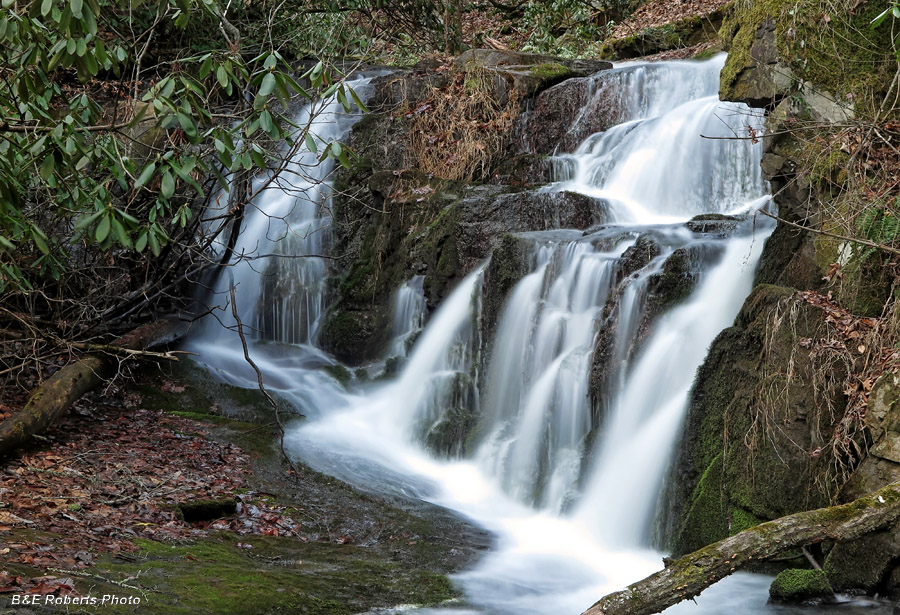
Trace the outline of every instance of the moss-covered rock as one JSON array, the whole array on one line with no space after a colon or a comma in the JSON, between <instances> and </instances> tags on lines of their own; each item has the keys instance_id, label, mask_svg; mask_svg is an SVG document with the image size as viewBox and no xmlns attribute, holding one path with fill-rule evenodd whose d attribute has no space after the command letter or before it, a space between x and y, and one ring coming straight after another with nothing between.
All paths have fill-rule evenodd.
<instances>
[{"instance_id":1,"label":"moss-covered rock","mask_svg":"<svg viewBox=\"0 0 900 615\"><path fill-rule=\"evenodd\" d=\"M734 327L724 330L714 341L696 379L684 433L673 471L672 516L666 520L674 539L671 546L678 553L689 552L724 537L745 525L828 504L834 495L829 487L830 452L824 449L837 417L827 408L844 406L839 366L817 364L811 350L800 345L802 339L820 337L826 325L823 310L797 300L792 289L765 285L756 287L739 314ZM822 377L818 370L835 370L836 382Z\"/></svg>"},{"instance_id":2,"label":"moss-covered rock","mask_svg":"<svg viewBox=\"0 0 900 615\"><path fill-rule=\"evenodd\" d=\"M600 60L578 59L566 59L549 56L505 50L481 49L473 49L465 52L457 58L456 63L461 68L475 67L492 71L502 80L502 85L498 84L504 90L499 93L498 99L508 98L515 90L515 95L521 99L530 97L549 87L569 78L582 77L612 68L612 64Z\"/></svg>"},{"instance_id":3,"label":"moss-covered rock","mask_svg":"<svg viewBox=\"0 0 900 615\"><path fill-rule=\"evenodd\" d=\"M390 299L396 288L414 275L424 275L423 286L428 307L433 310L462 278L484 260L505 233L544 230L561 227L583 229L606 219L607 207L605 201L569 192L522 191L491 185L469 185L432 178L413 171L380 171L368 177L369 195L358 194L354 200L335 199L335 230L339 269L344 272L337 285L336 301L326 317L321 336L323 347L344 362L356 364L380 357L390 337Z\"/></svg>"},{"instance_id":4,"label":"moss-covered rock","mask_svg":"<svg viewBox=\"0 0 900 615\"><path fill-rule=\"evenodd\" d=\"M841 492L840 497L842 501L849 501L870 493L900 479L900 376L889 372L882 375L872 387L866 412L866 428L869 444L868 455L855 470ZM900 556L900 528L894 527L870 535L849 543L836 544L826 558L825 569L834 588L839 591L860 590L871 592L883 590L882 583L889 575L891 568Z\"/></svg>"},{"instance_id":5,"label":"moss-covered rock","mask_svg":"<svg viewBox=\"0 0 900 615\"><path fill-rule=\"evenodd\" d=\"M729 53L721 78L720 98L746 102L756 106L773 106L805 83L819 93L832 93L826 99L863 101L868 94L886 91L892 75L889 58L893 55L888 28L872 30L869 23L884 7L864 4L851 10L826 11L816 0L804 0L800 3L783 0L767 0L759 2L736 2L731 5L719 33Z\"/></svg>"},{"instance_id":6,"label":"moss-covered rock","mask_svg":"<svg viewBox=\"0 0 900 615\"><path fill-rule=\"evenodd\" d=\"M789 569L779 573L769 588L770 599L774 602L785 603L792 603L829 602L834 600L834 593L823 570Z\"/></svg>"},{"instance_id":7,"label":"moss-covered rock","mask_svg":"<svg viewBox=\"0 0 900 615\"><path fill-rule=\"evenodd\" d=\"M873 533L851 542L836 544L829 553L825 561L824 570L832 587L837 591L867 592L872 593L878 590L882 581L890 570L893 561L900 552L900 534L895 529Z\"/></svg>"},{"instance_id":8,"label":"moss-covered rock","mask_svg":"<svg viewBox=\"0 0 900 615\"><path fill-rule=\"evenodd\" d=\"M652 320L686 299L696 287L704 273L721 259L722 249L720 245L712 243L695 243L676 250L667 258L660 272L652 276L649 283L649 297L646 318ZM649 329L649 322L644 326Z\"/></svg>"},{"instance_id":9,"label":"moss-covered rock","mask_svg":"<svg viewBox=\"0 0 900 615\"><path fill-rule=\"evenodd\" d=\"M207 418L220 416L239 421L265 423L274 419L272 406L258 389L246 389L223 382L189 359L183 359L176 363L168 363L158 370L146 370L140 381L130 386L139 395L145 408L155 410L163 410L184 416Z\"/></svg>"}]
</instances>

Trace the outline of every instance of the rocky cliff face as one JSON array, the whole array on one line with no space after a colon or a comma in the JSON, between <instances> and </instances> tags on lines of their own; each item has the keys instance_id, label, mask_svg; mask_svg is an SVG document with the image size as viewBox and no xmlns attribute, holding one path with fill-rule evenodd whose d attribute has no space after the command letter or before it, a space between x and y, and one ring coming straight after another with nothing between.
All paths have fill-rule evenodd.
<instances>
[{"instance_id":1,"label":"rocky cliff face","mask_svg":"<svg viewBox=\"0 0 900 615\"><path fill-rule=\"evenodd\" d=\"M720 97L761 107L768 115L763 170L771 185L781 222L766 244L757 278L758 284L733 326L718 337L697 377L684 438L673 471L673 504L665 523L674 551L687 552L759 522L797 511L854 499L900 477L893 427L900 418L895 375L886 373L873 388L873 379L872 328L887 327L879 318L890 298L892 275L888 260L832 235L858 234L867 208L857 204L863 190L851 181L860 140L845 142L891 88L893 53L886 33L872 30L868 24L884 7L859 3L836 14L824 13L812 2L787 2L735 3L720 32L730 52L721 77ZM900 570L896 569L900 540L896 529L819 553L834 589L897 592Z\"/></svg>"},{"instance_id":2,"label":"rocky cliff face","mask_svg":"<svg viewBox=\"0 0 900 615\"><path fill-rule=\"evenodd\" d=\"M341 171L336 179L333 208L336 263L333 271L336 297L322 330L322 346L348 364L355 365L380 358L390 335L390 295L401 283L415 275L423 275L428 309L436 307L454 285L488 255L506 233L564 228L584 229L605 221L604 202L572 193L544 193L533 189L552 180L552 170L545 155L511 155L513 117L533 103L535 96L568 77L583 77L611 67L608 62L559 59L522 53L474 50L461 55L454 66L424 66L409 73L397 73L376 79L370 105L373 112L361 120L351 132L350 144L360 157L353 171ZM417 129L434 113L458 113L453 127L445 123L428 135ZM455 106L446 99L458 95L484 99L485 112L473 117L480 109ZM479 164L478 182L462 179L469 171L458 166ZM434 161L439 152L444 164L421 169L424 156ZM472 159L472 149L484 155ZM493 140L483 135L494 131Z\"/></svg>"}]
</instances>

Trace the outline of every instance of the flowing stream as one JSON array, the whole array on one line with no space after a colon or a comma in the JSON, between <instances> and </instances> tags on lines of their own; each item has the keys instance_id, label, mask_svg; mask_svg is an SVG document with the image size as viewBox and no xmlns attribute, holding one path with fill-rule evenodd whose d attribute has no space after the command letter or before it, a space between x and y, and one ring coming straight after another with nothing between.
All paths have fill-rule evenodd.
<instances>
[{"instance_id":1,"label":"flowing stream","mask_svg":"<svg viewBox=\"0 0 900 615\"><path fill-rule=\"evenodd\" d=\"M405 368L391 380L347 393L324 369L336 361L316 347L316 333L327 300L322 259L266 259L238 264L232 276L242 320L258 329L251 351L270 388L309 418L287 434L286 443L305 463L365 489L396 496L423 499L459 512L495 535L495 546L473 569L454 576L467 595L467 605L417 611L462 614L577 615L602 596L661 568L661 554L652 548L653 524L661 487L680 432L693 379L714 337L733 321L752 284L756 263L772 226L752 213L770 202L759 166L762 145L745 140L707 138L746 135L748 124L762 130L748 107L717 101L718 75L724 56L707 61L622 65L591 79L596 97L615 95L622 119L615 127L587 138L574 153L556 156L557 183L547 189L577 191L605 201L611 223L588 232L560 231L522 235L531 247L531 269L513 288L491 339L482 339L480 320L485 264L465 279L428 319L420 275L395 291L392 356L405 358ZM308 254L328 250L328 192L316 183L331 170L308 152L296 156L291 190L273 186L262 192L242 231L238 252ZM741 573L706 592L697 602L674 606L674 613L793 613L794 609L766 606L768 577ZM249 387L257 386L233 333L212 322L189 342L210 368L229 381ZM686 258L693 282L682 301L661 308L655 290L670 258ZM344 134L354 120L332 102L313 120L313 130L326 139ZM700 214L734 214L721 233L699 232L685 222ZM477 420L464 442L447 439L448 429L466 413ZM653 256L631 271L628 258L647 239L656 246ZM598 346L606 348L606 376L598 383L591 380ZM221 279L215 291L226 297L231 280ZM353 84L364 94L366 80Z\"/></svg>"}]
</instances>

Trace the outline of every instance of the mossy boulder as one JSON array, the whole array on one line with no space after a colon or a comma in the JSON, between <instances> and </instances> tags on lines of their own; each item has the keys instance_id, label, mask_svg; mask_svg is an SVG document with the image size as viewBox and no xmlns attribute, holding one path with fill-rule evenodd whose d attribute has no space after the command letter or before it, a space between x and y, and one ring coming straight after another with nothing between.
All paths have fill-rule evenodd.
<instances>
[{"instance_id":1,"label":"mossy boulder","mask_svg":"<svg viewBox=\"0 0 900 615\"><path fill-rule=\"evenodd\" d=\"M799 3L785 0L767 0L759 2L735 2L730 5L719 34L729 53L721 78L720 97L724 100L742 101L755 106L774 106L783 98L798 90L815 91L831 101L863 101L871 94L886 91L893 74L890 65L893 54L888 26L873 30L870 26L872 19L883 10L882 6L870 3L858 5L851 10L823 11L821 5L811 0L804 0Z\"/></svg>"},{"instance_id":2,"label":"mossy boulder","mask_svg":"<svg viewBox=\"0 0 900 615\"><path fill-rule=\"evenodd\" d=\"M425 420L421 426L422 438L426 447L439 457L456 458L467 452L466 447L470 435L476 427L479 417L475 410L477 393L474 379L468 374L457 373L450 377L446 385L451 389L445 400L438 416Z\"/></svg>"},{"instance_id":3,"label":"mossy boulder","mask_svg":"<svg viewBox=\"0 0 900 615\"><path fill-rule=\"evenodd\" d=\"M513 94L521 99L530 97L549 87L569 78L582 77L612 68L612 64L606 61L585 59L567 59L537 54L525 53L507 50L473 49L462 53L456 60L457 66L463 69L474 67L494 72L497 76L497 98L502 104Z\"/></svg>"},{"instance_id":4,"label":"mossy boulder","mask_svg":"<svg viewBox=\"0 0 900 615\"><path fill-rule=\"evenodd\" d=\"M845 502L866 495L900 479L900 375L889 372L882 375L872 387L866 412L866 428L869 445L868 454L855 470L841 491L840 499ZM900 555L900 528L892 527L848 543L836 544L830 552L825 563L825 570L834 588L839 591L853 590L857 591L880 592L887 591L883 585Z\"/></svg>"},{"instance_id":5,"label":"mossy boulder","mask_svg":"<svg viewBox=\"0 0 900 615\"><path fill-rule=\"evenodd\" d=\"M109 613L157 613L213 615L266 615L274 613L305 613L319 615L345 615L404 604L435 606L459 595L445 575L421 569L408 569L405 565L374 557L361 547L258 536L239 536L222 532L186 545L174 545L146 540L135 541L141 548L136 557L125 559L106 557L100 562L104 574L96 579L140 578L142 586L152 586L157 592L143 595L140 605L106 606ZM117 586L92 579L90 588L82 588L85 593L127 596L132 593Z\"/></svg>"},{"instance_id":6,"label":"mossy boulder","mask_svg":"<svg viewBox=\"0 0 900 615\"><path fill-rule=\"evenodd\" d=\"M797 569L788 569L779 573L771 585L769 591L771 601L781 603L815 603L830 602L834 600L834 593L825 573L821 570Z\"/></svg>"},{"instance_id":7,"label":"mossy boulder","mask_svg":"<svg viewBox=\"0 0 900 615\"><path fill-rule=\"evenodd\" d=\"M674 464L667 525L673 551L687 553L744 528L747 520L769 520L799 511L828 505L834 495L830 489L831 450L827 447L835 421L846 402L839 384L844 376L840 366L818 364L812 350L800 343L804 339L822 337L826 324L823 310L799 300L791 288L764 285L756 286L737 317L735 324L718 335L696 377L684 433Z\"/></svg>"}]
</instances>

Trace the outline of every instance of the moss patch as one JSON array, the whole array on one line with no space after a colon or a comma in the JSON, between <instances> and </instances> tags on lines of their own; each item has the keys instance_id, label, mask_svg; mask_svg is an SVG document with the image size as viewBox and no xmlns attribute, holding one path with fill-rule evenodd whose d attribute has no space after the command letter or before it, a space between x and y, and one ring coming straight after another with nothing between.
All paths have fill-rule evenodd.
<instances>
[{"instance_id":1,"label":"moss patch","mask_svg":"<svg viewBox=\"0 0 900 615\"><path fill-rule=\"evenodd\" d=\"M805 452L823 446L835 420L826 409L829 398L833 404L842 400L840 387L822 384L817 391L813 388L814 368L809 352L798 345L801 338L817 337L825 319L821 310L794 301L792 289L762 285L753 290L732 328L726 329L714 340L707 358L699 371L673 477L678 493L667 499L673 504L674 551L684 554L768 519L829 504L833 494L829 491L830 452L814 457ZM785 372L790 364L793 373Z\"/></svg>"},{"instance_id":2,"label":"moss patch","mask_svg":"<svg viewBox=\"0 0 900 615\"><path fill-rule=\"evenodd\" d=\"M720 95L725 99L739 99L743 96L741 81L748 76L746 71L779 61L794 77L811 83L819 89L834 93L840 98L862 101L868 93L884 91L894 73L889 26L873 30L870 26L871 21L884 7L875 3L865 3L851 11L829 11L830 7L819 0L803 0L799 3L785 0L762 0L751 2L737 2L732 5L718 34L730 52L722 74ZM760 39L760 32L768 29L774 31L774 49L766 49L767 44Z\"/></svg>"},{"instance_id":3,"label":"moss patch","mask_svg":"<svg viewBox=\"0 0 900 615\"><path fill-rule=\"evenodd\" d=\"M144 587L153 587L155 591L146 593L139 607L111 608L110 612L230 615L246 615L284 613L305 613L319 615L349 615L375 608L402 604L435 605L459 595L446 577L426 571L406 569L399 564L376 560L364 548L257 536L241 537L228 533L221 533L188 545L175 545L143 540L137 541L142 550L129 563L109 557L97 563L97 569L111 580L130 579ZM103 592L118 595L141 594L110 584L107 588L100 584ZM92 583L94 596L101 592L96 583Z\"/></svg>"},{"instance_id":4,"label":"moss patch","mask_svg":"<svg viewBox=\"0 0 900 615\"><path fill-rule=\"evenodd\" d=\"M772 602L799 603L811 601L829 601L834 599L834 593L823 570L791 569L780 572L771 585L769 591Z\"/></svg>"}]
</instances>

